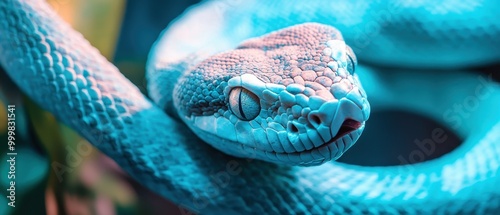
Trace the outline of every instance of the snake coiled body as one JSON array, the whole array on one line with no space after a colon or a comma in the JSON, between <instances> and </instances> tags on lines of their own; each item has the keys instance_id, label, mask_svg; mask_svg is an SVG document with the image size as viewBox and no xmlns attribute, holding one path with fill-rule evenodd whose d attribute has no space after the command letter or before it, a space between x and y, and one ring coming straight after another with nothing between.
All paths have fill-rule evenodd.
<instances>
[{"instance_id":1,"label":"snake coiled body","mask_svg":"<svg viewBox=\"0 0 500 215\"><path fill-rule=\"evenodd\" d=\"M446 123L442 116L451 104L462 102L468 95L476 93L481 96L480 104L467 120L455 125L457 132L466 139L459 148L440 158L419 164L393 167L364 167L331 162L312 167L277 165L256 160L232 157L214 149L193 135L180 120L173 119L172 113L188 124L177 111L182 109L172 96L175 80L194 69L211 55L237 47L243 40L304 22L318 22L338 28L359 59L374 64L425 69L455 69L498 61L500 54L495 50L500 43L500 27L494 19L498 7L492 1L464 4L444 3L438 6L426 1L402 4L327 2L328 1L262 3L266 1L206 2L191 9L167 29L152 50L148 67L150 90L154 105L110 63L78 33L71 29L42 1L7 0L0 2L0 63L25 93L64 123L72 127L114 160L140 183L180 205L204 214L259 214L343 214L379 214L476 213L493 214L500 210L500 195L498 171L500 164L500 115L494 114L500 103L500 87L486 78L460 72L442 73L438 75L423 72L407 72L391 73L390 84L379 70L360 67L356 69L374 107L393 106L420 112ZM380 14L382 22L365 22L374 12L387 11L389 15ZM419 82L425 84L428 79L440 84L412 90ZM436 28L437 23L443 24L450 29ZM460 85L460 91L449 87ZM432 100L428 103L418 103L424 100ZM465 26L462 20L469 20ZM486 117L483 113L493 113Z\"/></svg>"}]
</instances>

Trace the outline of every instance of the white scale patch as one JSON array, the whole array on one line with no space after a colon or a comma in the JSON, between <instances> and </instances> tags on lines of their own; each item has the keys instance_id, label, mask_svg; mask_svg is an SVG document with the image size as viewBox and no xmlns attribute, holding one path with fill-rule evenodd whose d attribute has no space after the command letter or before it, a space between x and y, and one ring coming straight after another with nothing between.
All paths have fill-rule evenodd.
<instances>
[{"instance_id":1,"label":"white scale patch","mask_svg":"<svg viewBox=\"0 0 500 215\"><path fill-rule=\"evenodd\" d=\"M331 62L327 65L334 71L340 72L340 70L344 70L347 71L347 48L344 40L330 40L326 43L327 47L322 51L326 54L331 56L336 62Z\"/></svg>"},{"instance_id":2,"label":"white scale patch","mask_svg":"<svg viewBox=\"0 0 500 215\"><path fill-rule=\"evenodd\" d=\"M216 135L220 137L220 138L224 138L233 141L237 141L236 136L237 138L237 133L235 129L234 128L234 124L232 123L227 119L223 117L207 116L196 116L193 123L197 128L209 133ZM224 137L219 136L223 133ZM194 119L189 120L192 122L193 120Z\"/></svg>"}]
</instances>

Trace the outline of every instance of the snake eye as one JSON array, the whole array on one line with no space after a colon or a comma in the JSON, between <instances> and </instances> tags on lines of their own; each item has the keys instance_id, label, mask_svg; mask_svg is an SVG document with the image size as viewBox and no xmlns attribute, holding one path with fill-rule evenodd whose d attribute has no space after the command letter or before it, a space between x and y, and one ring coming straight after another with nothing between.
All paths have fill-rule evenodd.
<instances>
[{"instance_id":1,"label":"snake eye","mask_svg":"<svg viewBox=\"0 0 500 215\"><path fill-rule=\"evenodd\" d=\"M355 71L357 63L357 59L355 54L351 47L347 46L346 47L347 55L348 59L347 64L347 69L351 75L353 75Z\"/></svg>"},{"instance_id":2,"label":"snake eye","mask_svg":"<svg viewBox=\"0 0 500 215\"><path fill-rule=\"evenodd\" d=\"M355 71L356 62L354 61L350 55L346 55L348 56L347 65L347 69L350 74L353 75Z\"/></svg>"},{"instance_id":3,"label":"snake eye","mask_svg":"<svg viewBox=\"0 0 500 215\"><path fill-rule=\"evenodd\" d=\"M258 97L254 94L246 89L239 87L235 87L230 91L229 96L229 105L232 112L235 115L240 119L246 121L254 119L259 114L260 110L260 102Z\"/></svg>"}]
</instances>

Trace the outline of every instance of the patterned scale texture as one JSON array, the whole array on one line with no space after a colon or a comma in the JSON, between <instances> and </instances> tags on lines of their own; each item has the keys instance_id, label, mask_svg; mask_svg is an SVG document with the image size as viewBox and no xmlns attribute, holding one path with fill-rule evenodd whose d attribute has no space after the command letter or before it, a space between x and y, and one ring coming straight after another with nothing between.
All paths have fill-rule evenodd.
<instances>
[{"instance_id":1,"label":"patterned scale texture","mask_svg":"<svg viewBox=\"0 0 500 215\"><path fill-rule=\"evenodd\" d=\"M331 57L323 53L326 47L326 42L330 40L342 40L340 33L335 29L319 25L306 25L283 31L260 38L251 39L244 42L234 50L215 55L198 64L194 69L188 71L182 78L177 85L178 92L174 92L178 97L178 102L184 105L179 108L189 115L210 115L227 106L223 92L230 78L244 74L253 74L263 82L268 83L278 84L286 87L291 84L300 84L310 89L312 95L323 89L329 91L332 84L344 81L350 86L357 84L347 74L335 71L328 67L328 63L334 61ZM325 97L329 97L329 92L325 92Z\"/></svg>"},{"instance_id":2,"label":"patterned scale texture","mask_svg":"<svg viewBox=\"0 0 500 215\"><path fill-rule=\"evenodd\" d=\"M249 159L239 159L222 154L200 141L182 124L174 120L150 102L80 35L63 22L42 0L5 0L0 2L0 62L12 78L29 97L54 114L61 121L79 132L100 150L112 158L139 182L165 197L194 211L206 214L293 214L370 214L402 214L485 213L492 214L500 208L500 190L494 189L500 182L497 174L500 163L500 125L496 117L476 132L476 138L465 142L462 147L443 158L431 162L404 167L363 167L334 163L308 168L281 166L269 164ZM340 12L356 18L375 3L364 2L354 7L333 7ZM321 10L327 6L309 3L302 8L306 17L310 7ZM256 9L255 4L241 2L246 10L253 8L257 11L281 11L262 8ZM271 4L267 7L282 8L283 13L295 4L287 3L285 7ZM383 53L374 57L390 62ZM486 56L483 61L488 61L499 56ZM491 31L484 29L485 39ZM487 42L476 41L478 46ZM431 7L435 11L441 7ZM500 37L490 37L495 41ZM267 15L263 12L255 15ZM480 21L487 23L487 19Z\"/></svg>"}]
</instances>

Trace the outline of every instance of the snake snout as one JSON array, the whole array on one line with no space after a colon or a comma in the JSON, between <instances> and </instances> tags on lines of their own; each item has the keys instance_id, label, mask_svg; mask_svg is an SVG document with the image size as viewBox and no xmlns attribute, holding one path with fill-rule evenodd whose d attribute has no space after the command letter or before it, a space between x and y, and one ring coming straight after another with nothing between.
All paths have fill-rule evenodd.
<instances>
[{"instance_id":1,"label":"snake snout","mask_svg":"<svg viewBox=\"0 0 500 215\"><path fill-rule=\"evenodd\" d=\"M312 153L316 151L326 153L319 156L327 160L336 159L341 156L344 152L352 146L362 132L365 119L363 111L356 102L347 98L343 98L339 100L326 101L318 107L311 111L306 115L288 122L287 127L288 138L292 146L300 153Z\"/></svg>"}]
</instances>

